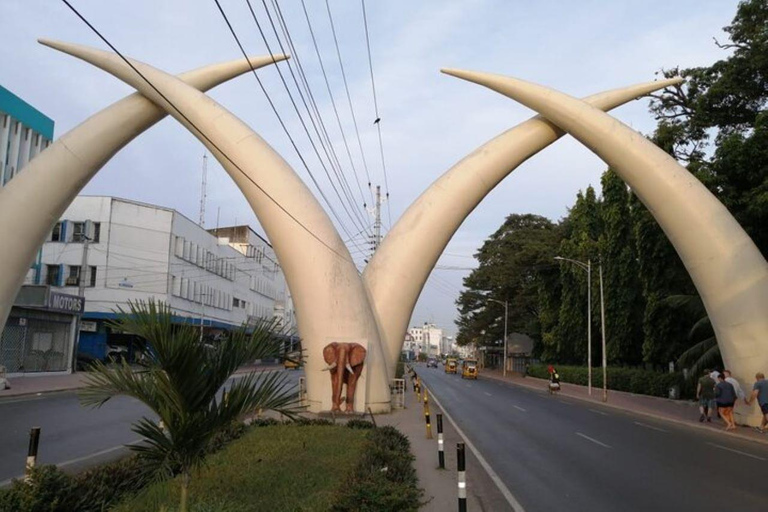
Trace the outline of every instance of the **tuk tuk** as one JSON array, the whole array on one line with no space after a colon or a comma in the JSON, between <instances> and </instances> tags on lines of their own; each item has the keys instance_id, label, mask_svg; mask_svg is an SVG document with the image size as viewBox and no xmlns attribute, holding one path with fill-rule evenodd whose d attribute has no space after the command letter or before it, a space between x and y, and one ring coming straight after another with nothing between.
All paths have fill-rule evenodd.
<instances>
[{"instance_id":1,"label":"tuk tuk","mask_svg":"<svg viewBox=\"0 0 768 512\"><path fill-rule=\"evenodd\" d=\"M478 375L477 364L477 360L470 360L468 359L463 361L462 370L461 374L462 378L472 379L476 380Z\"/></svg>"},{"instance_id":2,"label":"tuk tuk","mask_svg":"<svg viewBox=\"0 0 768 512\"><path fill-rule=\"evenodd\" d=\"M457 363L456 359L452 358L450 358L446 359L444 370L445 368L445 373L449 373L456 374L457 372Z\"/></svg>"}]
</instances>

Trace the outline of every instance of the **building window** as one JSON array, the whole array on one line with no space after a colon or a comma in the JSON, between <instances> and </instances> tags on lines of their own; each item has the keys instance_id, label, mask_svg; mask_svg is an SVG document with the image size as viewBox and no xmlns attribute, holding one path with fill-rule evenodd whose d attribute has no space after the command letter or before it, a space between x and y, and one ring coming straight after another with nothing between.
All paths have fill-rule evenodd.
<instances>
[{"instance_id":1,"label":"building window","mask_svg":"<svg viewBox=\"0 0 768 512\"><path fill-rule=\"evenodd\" d=\"M72 241L77 243L78 242L83 242L85 239L85 222L73 222L72 224L73 226Z\"/></svg>"},{"instance_id":2,"label":"building window","mask_svg":"<svg viewBox=\"0 0 768 512\"><path fill-rule=\"evenodd\" d=\"M52 242L58 242L63 240L61 240L62 230L62 222L57 222L52 230L51 239Z\"/></svg>"},{"instance_id":3,"label":"building window","mask_svg":"<svg viewBox=\"0 0 768 512\"><path fill-rule=\"evenodd\" d=\"M93 225L93 237L91 241L93 243L99 243L100 239L100 222L94 222Z\"/></svg>"},{"instance_id":4,"label":"building window","mask_svg":"<svg viewBox=\"0 0 768 512\"><path fill-rule=\"evenodd\" d=\"M89 279L87 285L89 287L96 287L97 267L95 266L89 266Z\"/></svg>"},{"instance_id":5,"label":"building window","mask_svg":"<svg viewBox=\"0 0 768 512\"><path fill-rule=\"evenodd\" d=\"M79 282L80 272L80 266L76 266L70 265L69 268L69 273L67 278L65 282L65 286L78 286Z\"/></svg>"},{"instance_id":6,"label":"building window","mask_svg":"<svg viewBox=\"0 0 768 512\"><path fill-rule=\"evenodd\" d=\"M60 269L60 265L46 265L46 284L52 286L59 286Z\"/></svg>"}]
</instances>

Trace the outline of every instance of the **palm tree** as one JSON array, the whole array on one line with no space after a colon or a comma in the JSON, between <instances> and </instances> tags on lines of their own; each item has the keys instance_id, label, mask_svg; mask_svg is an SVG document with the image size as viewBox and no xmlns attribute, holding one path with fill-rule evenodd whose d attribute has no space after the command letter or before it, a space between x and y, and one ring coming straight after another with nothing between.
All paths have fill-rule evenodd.
<instances>
[{"instance_id":1,"label":"palm tree","mask_svg":"<svg viewBox=\"0 0 768 512\"><path fill-rule=\"evenodd\" d=\"M688 368L690 378L695 380L700 376L705 368L713 368L717 366L722 366L722 359L713 328L701 298L697 295L672 295L663 300L667 305L696 320L688 333L688 341L694 343L678 357L678 367Z\"/></svg>"},{"instance_id":2,"label":"palm tree","mask_svg":"<svg viewBox=\"0 0 768 512\"><path fill-rule=\"evenodd\" d=\"M253 360L278 355L280 346L280 334L273 331L275 323L263 322L247 329L242 328L215 345L203 344L199 338L199 331L190 324L174 325L170 308L162 303L140 301L136 303L129 302L129 314L119 308L120 315L115 327L143 338L147 342L146 358L137 370L124 361L111 366L96 362L87 378L87 385L80 394L82 405L98 407L117 395L131 396L145 404L160 418L162 427L145 416L134 424L132 430L144 438L144 443L130 446L138 454L147 471L157 476L181 476L180 512L188 511L188 493L191 471L203 463L211 437L245 414L258 409L273 410L292 416L297 402L294 387L287 384L285 374L274 372L252 373L236 381L231 387L225 400L217 400L217 393L237 369Z\"/></svg>"}]
</instances>

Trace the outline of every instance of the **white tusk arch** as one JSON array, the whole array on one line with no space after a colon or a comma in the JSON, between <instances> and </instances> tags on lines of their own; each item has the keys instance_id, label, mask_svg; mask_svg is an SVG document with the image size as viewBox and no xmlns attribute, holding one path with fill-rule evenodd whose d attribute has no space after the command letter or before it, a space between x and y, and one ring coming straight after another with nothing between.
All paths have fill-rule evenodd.
<instances>
[{"instance_id":1,"label":"white tusk arch","mask_svg":"<svg viewBox=\"0 0 768 512\"><path fill-rule=\"evenodd\" d=\"M245 124L215 101L175 77L135 60L130 61L162 94L164 98L117 55L70 43L48 42L49 46L82 59L126 82L169 113L202 142L217 159L242 191L267 234L283 269L295 303L301 337L308 352L306 370L308 397L311 411L330 410L331 384L322 374L322 349L329 342L350 338L366 346L374 358L368 366L367 391L357 405L358 410L389 411L390 391L378 331L366 293L354 262L330 219L304 183L282 157Z\"/></svg>"},{"instance_id":2,"label":"white tusk arch","mask_svg":"<svg viewBox=\"0 0 768 512\"><path fill-rule=\"evenodd\" d=\"M483 85L509 97L541 113L587 146L619 174L653 215L679 254L703 300L714 329L724 362L742 382L751 382L756 372L765 370L768 363L768 264L749 236L713 194L674 159L642 135L601 111L575 98L540 85L504 76L457 70L443 70L448 74Z\"/></svg>"},{"instance_id":3,"label":"white tusk arch","mask_svg":"<svg viewBox=\"0 0 768 512\"><path fill-rule=\"evenodd\" d=\"M55 224L80 191L117 151L166 116L165 112L137 92L98 112L54 142L22 169L18 175L0 190L0 240L12 242L0 244L0 260L4 265L0 274L0 332L4 325L16 296L37 253ZM250 70L248 61L240 59L204 67L181 74L179 78L197 89L207 90ZM289 57L280 55L274 57L249 57L251 64L255 69Z\"/></svg>"},{"instance_id":4,"label":"white tusk arch","mask_svg":"<svg viewBox=\"0 0 768 512\"><path fill-rule=\"evenodd\" d=\"M363 276L371 297L387 356L389 372L392 376L404 341L403 335L425 282L444 249L463 221L494 187L526 160L560 138L564 132L541 116L537 116L510 129L478 148L451 168L424 191L400 218L389 232L365 269ZM682 82L680 78L644 83L604 92L587 97L585 101L602 110L609 110L659 89Z\"/></svg>"}]
</instances>

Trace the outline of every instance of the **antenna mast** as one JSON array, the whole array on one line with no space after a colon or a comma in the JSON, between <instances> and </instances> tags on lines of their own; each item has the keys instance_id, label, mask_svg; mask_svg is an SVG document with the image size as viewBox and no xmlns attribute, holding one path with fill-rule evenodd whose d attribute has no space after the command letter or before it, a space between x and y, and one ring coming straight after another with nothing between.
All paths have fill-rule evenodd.
<instances>
[{"instance_id":1,"label":"antenna mast","mask_svg":"<svg viewBox=\"0 0 768 512\"><path fill-rule=\"evenodd\" d=\"M207 153L204 153L203 158L202 171L201 194L200 200L199 223L200 227L205 227L205 212L207 193Z\"/></svg>"}]
</instances>

